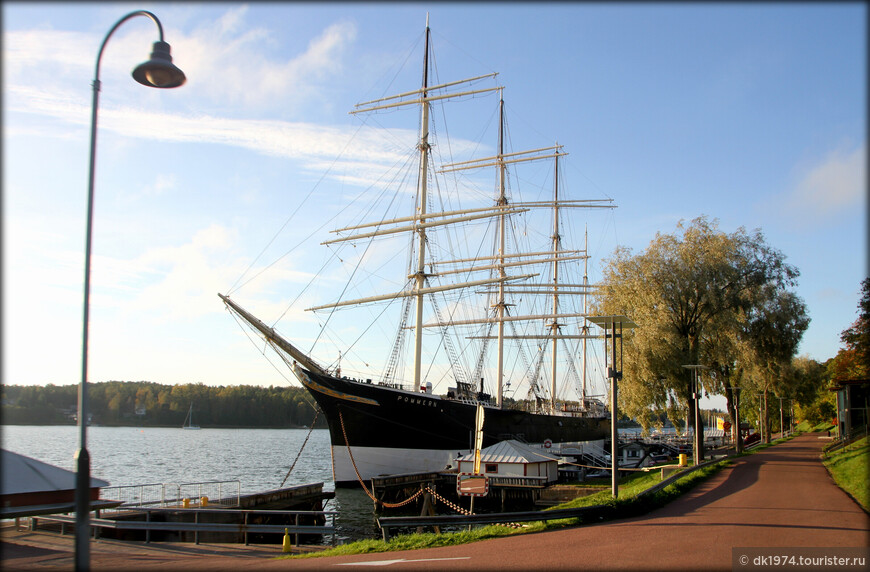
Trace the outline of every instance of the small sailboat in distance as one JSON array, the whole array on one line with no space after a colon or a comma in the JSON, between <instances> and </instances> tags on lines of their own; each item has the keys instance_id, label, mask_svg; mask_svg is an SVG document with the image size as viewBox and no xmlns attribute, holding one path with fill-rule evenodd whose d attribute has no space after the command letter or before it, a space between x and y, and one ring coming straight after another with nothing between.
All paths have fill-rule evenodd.
<instances>
[{"instance_id":1,"label":"small sailboat in distance","mask_svg":"<svg viewBox=\"0 0 870 572\"><path fill-rule=\"evenodd\" d=\"M183 429L188 430L199 430L200 426L192 424L192 402L191 404L188 413L186 417L183 425Z\"/></svg>"}]
</instances>

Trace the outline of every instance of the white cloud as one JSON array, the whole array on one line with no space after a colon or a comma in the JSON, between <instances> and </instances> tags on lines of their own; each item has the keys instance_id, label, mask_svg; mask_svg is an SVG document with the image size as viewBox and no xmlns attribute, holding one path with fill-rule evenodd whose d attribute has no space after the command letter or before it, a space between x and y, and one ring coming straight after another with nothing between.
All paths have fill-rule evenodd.
<instances>
[{"instance_id":1,"label":"white cloud","mask_svg":"<svg viewBox=\"0 0 870 572\"><path fill-rule=\"evenodd\" d=\"M244 23L247 6L231 10L218 20L199 27L188 35L178 34L171 40L175 63L183 68L188 78L187 87L192 95L204 97L224 105L228 103L273 110L280 108L291 113L298 104L316 100L317 92L324 81L342 72L344 68L343 59L356 36L356 27L348 22L339 22L331 25L310 41L305 51L288 60L279 60L268 57L266 49L279 43L272 32L263 28L251 28Z\"/></svg>"},{"instance_id":2,"label":"white cloud","mask_svg":"<svg viewBox=\"0 0 870 572\"><path fill-rule=\"evenodd\" d=\"M245 22L247 6L233 7L216 20L209 21L188 32L176 29L166 29L164 38L170 44L173 62L185 72L188 80L179 97L187 102L201 102L204 98L226 109L230 106L271 114L279 110L291 116L300 112L301 106L313 103L323 105L325 100L320 92L326 82L345 70L344 58L356 37L356 27L350 22L336 22L311 39L304 51L286 59L274 58L268 51L280 46L280 40L269 29L252 27ZM90 90L90 81L102 37L96 34L47 29L5 31L3 56L5 89L37 88L50 92L60 89ZM102 53L100 78L105 86L111 85L114 95L139 100L155 95L132 82L121 80L136 64L146 60L157 34L152 25L130 25L118 29Z\"/></svg>"},{"instance_id":3,"label":"white cloud","mask_svg":"<svg viewBox=\"0 0 870 572\"><path fill-rule=\"evenodd\" d=\"M181 90L147 90L121 78L129 73L130 63L144 60L143 45L150 48L154 33L146 24L118 32L104 55L101 75L105 92L111 80L111 97L100 95L99 131L115 131L129 140L137 138L192 143L209 143L247 149L261 154L297 160L306 171L358 187L381 186L384 170L404 162L418 137L414 129L389 129L370 125L334 127L308 122L231 118L240 114L281 112L305 101L326 101L327 82L342 74L347 49L356 37L355 25L345 22L333 23L310 41L305 51L288 60L278 61L268 51L280 41L266 28L252 28L245 22L247 6L230 8L220 17L187 32L166 29L166 38L172 45L174 60L184 69L189 81ZM6 136L26 133L55 138L86 137L91 114L89 80L100 38L95 35L51 30L12 31L4 34L4 107L9 119L4 127ZM159 194L173 188L174 182L170 178L145 191ZM473 146L457 139L451 143L454 153L462 154ZM214 102L222 108L209 115L201 109L215 109ZM204 107L204 97L213 102Z\"/></svg>"},{"instance_id":4,"label":"white cloud","mask_svg":"<svg viewBox=\"0 0 870 572\"><path fill-rule=\"evenodd\" d=\"M867 181L866 148L862 145L850 151L839 149L830 153L822 160L807 170L801 179L786 197L784 202L786 213L800 220L828 220L848 210L862 208L866 199Z\"/></svg>"},{"instance_id":5,"label":"white cloud","mask_svg":"<svg viewBox=\"0 0 870 572\"><path fill-rule=\"evenodd\" d=\"M194 143L209 143L248 149L264 155L282 157L302 162L302 168L319 175L329 170L331 178L364 187L387 184L382 179L385 168L401 164L407 159L407 149L413 149L418 134L413 130L363 126L355 129L289 121L221 118L205 115L182 115L142 110L138 108L109 106L100 109L99 128L123 134L125 138L135 138ZM85 125L90 121L89 108L69 92L43 90L30 87L12 86L7 89L8 110L53 118L76 125ZM455 154L468 153L475 144L457 139L450 142ZM44 135L51 135L53 131L45 130Z\"/></svg>"}]
</instances>

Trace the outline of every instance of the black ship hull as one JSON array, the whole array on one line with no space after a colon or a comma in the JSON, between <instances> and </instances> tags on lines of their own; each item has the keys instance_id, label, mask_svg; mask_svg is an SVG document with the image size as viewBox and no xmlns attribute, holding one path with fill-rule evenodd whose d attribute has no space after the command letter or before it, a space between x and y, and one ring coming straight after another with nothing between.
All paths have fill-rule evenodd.
<instances>
[{"instance_id":1,"label":"black ship hull","mask_svg":"<svg viewBox=\"0 0 870 572\"><path fill-rule=\"evenodd\" d=\"M443 470L472 449L476 407L474 403L343 378L322 375L297 366L296 374L326 415L331 439L335 486L357 486L360 480L367 482L372 476ZM483 429L483 448L508 439L516 439L533 445L538 444L548 448L551 444L596 441L605 438L609 430L609 419L602 417L584 417L568 415L547 415L485 406L485 419Z\"/></svg>"}]
</instances>

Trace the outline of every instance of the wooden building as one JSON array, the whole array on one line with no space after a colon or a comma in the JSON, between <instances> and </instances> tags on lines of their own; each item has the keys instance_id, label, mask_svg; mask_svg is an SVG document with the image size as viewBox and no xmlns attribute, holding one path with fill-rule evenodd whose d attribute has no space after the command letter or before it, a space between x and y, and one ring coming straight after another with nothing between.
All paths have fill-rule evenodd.
<instances>
[{"instance_id":1,"label":"wooden building","mask_svg":"<svg viewBox=\"0 0 870 572\"><path fill-rule=\"evenodd\" d=\"M535 448L515 440L506 440L481 450L481 472L490 476L509 477L544 477L544 481L548 483L558 481L558 461L543 448ZM458 459L459 472L472 472L475 455L471 453Z\"/></svg>"},{"instance_id":2,"label":"wooden building","mask_svg":"<svg viewBox=\"0 0 870 572\"><path fill-rule=\"evenodd\" d=\"M76 474L72 471L67 470L3 449L0 453L0 504L3 518L69 512L74 511ZM99 500L100 488L108 486L109 482L91 477L90 484L90 497L93 509L101 506Z\"/></svg>"}]
</instances>

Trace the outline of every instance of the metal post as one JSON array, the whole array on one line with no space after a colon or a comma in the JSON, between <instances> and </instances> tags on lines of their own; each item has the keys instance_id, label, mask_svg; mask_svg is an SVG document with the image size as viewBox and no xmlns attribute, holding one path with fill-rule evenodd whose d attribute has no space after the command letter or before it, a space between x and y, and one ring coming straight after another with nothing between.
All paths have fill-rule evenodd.
<instances>
[{"instance_id":1,"label":"metal post","mask_svg":"<svg viewBox=\"0 0 870 572\"><path fill-rule=\"evenodd\" d=\"M100 63L106 44L116 29L129 19L139 16L149 17L158 27L160 41L154 44L151 60L135 68L133 77L139 82L152 87L176 87L184 83L184 74L172 65L169 55L169 45L164 42L162 25L155 15L150 12L140 10L129 13L116 22L104 38L97 55L94 79L92 83L92 105L90 138L84 281L82 339L81 377L78 389L77 410L77 423L79 435L79 447L75 454L76 469L75 488L75 522L74 567L77 571L90 570L90 552L89 547L90 525L90 458L87 446L88 400L87 396L88 372L90 282L94 201L97 122L100 85ZM165 82L160 84L154 83L152 74L160 75Z\"/></svg>"},{"instance_id":2,"label":"metal post","mask_svg":"<svg viewBox=\"0 0 870 572\"><path fill-rule=\"evenodd\" d=\"M759 393L758 396L758 436L762 438L758 442L760 443L764 441L764 425L761 420L762 418L762 413L764 409L764 402L760 399L763 394Z\"/></svg>"},{"instance_id":3,"label":"metal post","mask_svg":"<svg viewBox=\"0 0 870 572\"><path fill-rule=\"evenodd\" d=\"M608 328L611 332L610 336L611 346L611 357L607 375L611 380L611 401L610 405L611 415L611 457L612 491L613 498L618 498L618 482L619 478L618 467L618 436L617 423L619 415L618 410L618 382L622 374L619 368L621 363L622 336L624 329L631 329L638 326L625 316L594 316L587 319L603 329L605 334L605 364L609 363L607 359L608 347ZM620 357L617 358L616 337L620 337ZM619 325L619 334L616 330L617 321Z\"/></svg>"},{"instance_id":4,"label":"metal post","mask_svg":"<svg viewBox=\"0 0 870 572\"><path fill-rule=\"evenodd\" d=\"M618 418L617 393L618 385L617 381L616 346L616 335L615 322L611 321L611 359L612 367L610 371L612 383L611 388L611 456L612 488L612 495L614 499L618 498L618 484L619 480L618 465L618 439L617 422ZM606 330L605 332L605 346L606 344Z\"/></svg>"},{"instance_id":5,"label":"metal post","mask_svg":"<svg viewBox=\"0 0 870 572\"><path fill-rule=\"evenodd\" d=\"M695 448L695 466L697 467L704 459L704 431L701 425L701 393L698 381L698 369L693 371L695 378L694 388L695 390Z\"/></svg>"},{"instance_id":6,"label":"metal post","mask_svg":"<svg viewBox=\"0 0 870 572\"><path fill-rule=\"evenodd\" d=\"M735 421L737 433L737 439L735 445L735 449L737 453L742 452L742 437L740 425L739 402L740 388L735 388L734 391L736 391L735 404Z\"/></svg>"},{"instance_id":7,"label":"metal post","mask_svg":"<svg viewBox=\"0 0 870 572\"><path fill-rule=\"evenodd\" d=\"M785 420L782 415L782 396L779 399L779 438L782 439L785 435Z\"/></svg>"}]
</instances>

